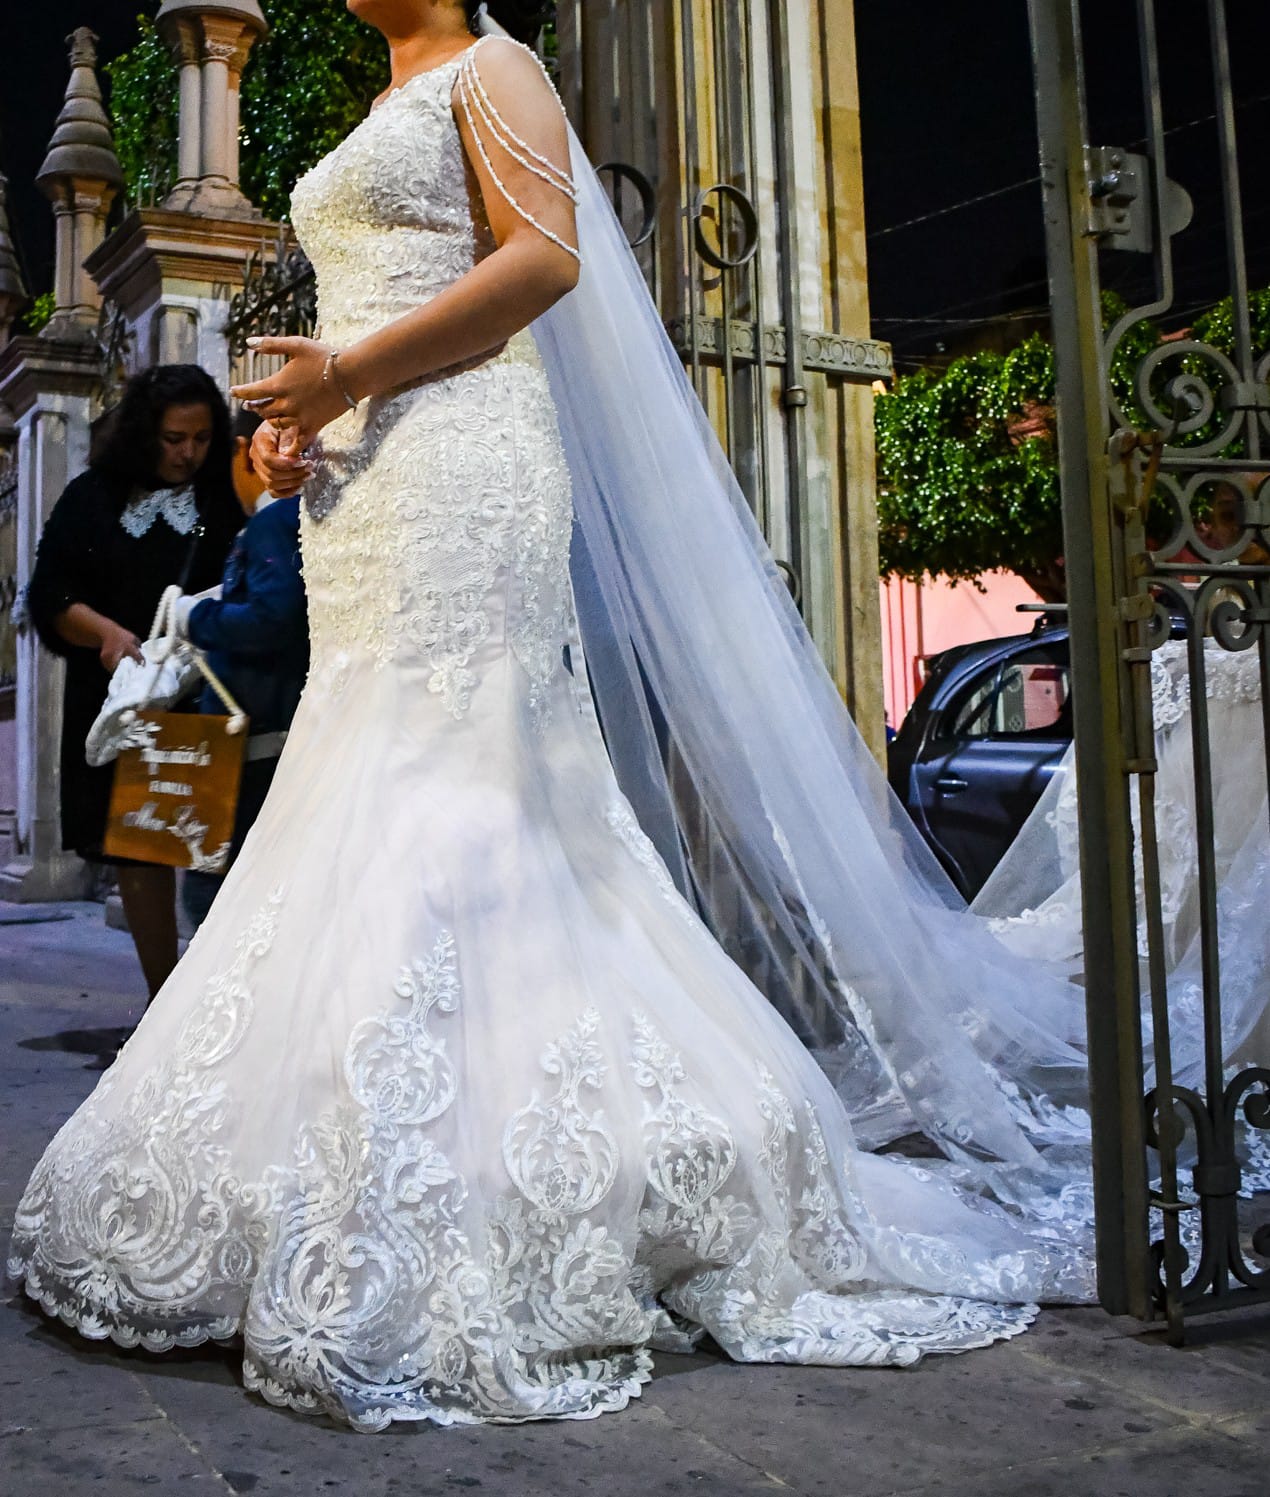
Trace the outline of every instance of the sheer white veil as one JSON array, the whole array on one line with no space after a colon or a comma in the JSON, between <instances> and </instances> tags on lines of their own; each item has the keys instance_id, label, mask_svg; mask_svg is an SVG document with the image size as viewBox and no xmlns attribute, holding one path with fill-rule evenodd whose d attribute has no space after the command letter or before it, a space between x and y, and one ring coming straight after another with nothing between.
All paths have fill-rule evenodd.
<instances>
[{"instance_id":1,"label":"sheer white veil","mask_svg":"<svg viewBox=\"0 0 1270 1497\"><path fill-rule=\"evenodd\" d=\"M1047 1145L1072 1142L1087 1131L1083 1114L1054 1105L1084 1098L1083 994L1061 974L1013 956L968 912L914 829L859 736L792 601L659 318L619 222L575 135L570 133L583 267L578 288L532 327L550 378L575 486L574 586L587 668L612 764L641 824L723 945L814 1050L837 1086L864 1141L876 1144L918 1127L1001 1195L1012 1194L1006 1177L1052 1173Z\"/></svg>"}]
</instances>

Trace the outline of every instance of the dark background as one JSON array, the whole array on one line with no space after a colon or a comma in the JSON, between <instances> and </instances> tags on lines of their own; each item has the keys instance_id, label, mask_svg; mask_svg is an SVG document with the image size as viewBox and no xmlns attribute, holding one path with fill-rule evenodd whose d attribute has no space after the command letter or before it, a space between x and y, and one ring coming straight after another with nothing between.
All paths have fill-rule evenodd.
<instances>
[{"instance_id":1,"label":"dark background","mask_svg":"<svg viewBox=\"0 0 1270 1497\"><path fill-rule=\"evenodd\" d=\"M874 333L894 343L900 369L971 346L1006 314L1024 325L1045 303L1045 274L1026 0L856 0ZM103 61L130 46L143 0L22 0L20 24L0 52L0 169L8 175L11 219L29 289L43 291L51 281L52 216L33 185L68 78L64 37L82 23L98 32ZM1197 203L1194 225L1175 240L1179 279L1178 322L1222 295L1226 285L1205 6L1198 0L1167 0L1158 6L1171 174L1188 188ZM1270 3L1266 0L1228 0L1251 280L1254 286L1270 285ZM1130 145L1144 133L1138 91L1137 49L1132 0L1098 0L1086 5L1086 49L1092 136L1101 144ZM1128 295L1145 291L1143 256L1106 256L1106 283Z\"/></svg>"},{"instance_id":2,"label":"dark background","mask_svg":"<svg viewBox=\"0 0 1270 1497\"><path fill-rule=\"evenodd\" d=\"M1021 0L857 0L870 290L875 336L893 341L898 369L972 345L990 320L1044 311L1047 293L1027 5ZM1173 240L1178 292L1173 328L1227 293L1227 281L1206 5L1199 0L1162 0L1156 8L1169 174L1189 191L1196 207L1192 225ZM1266 0L1227 0L1250 282L1253 288L1270 286L1270 3ZM1141 149L1146 126L1142 111L1136 5L1130 0L1089 0L1082 6L1091 142ZM1103 284L1133 303L1150 298L1150 257L1111 252L1103 256Z\"/></svg>"}]
</instances>

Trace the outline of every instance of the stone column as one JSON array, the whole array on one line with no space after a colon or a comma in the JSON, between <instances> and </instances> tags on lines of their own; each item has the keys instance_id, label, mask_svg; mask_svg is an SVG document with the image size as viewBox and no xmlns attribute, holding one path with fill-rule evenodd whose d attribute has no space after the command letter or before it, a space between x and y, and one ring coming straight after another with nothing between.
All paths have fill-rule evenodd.
<instances>
[{"instance_id":1,"label":"stone column","mask_svg":"<svg viewBox=\"0 0 1270 1497\"><path fill-rule=\"evenodd\" d=\"M67 482L87 465L91 422L100 381L100 362L97 347L81 337L68 340L42 337L15 338L0 354L0 398L16 413L18 434L17 574L20 587L28 583L43 525ZM10 859L0 870L0 898L25 902L84 897L92 877L80 859L62 849L60 827L60 746L64 668L61 661L42 648L29 626L18 633L15 717L17 805Z\"/></svg>"},{"instance_id":2,"label":"stone column","mask_svg":"<svg viewBox=\"0 0 1270 1497\"><path fill-rule=\"evenodd\" d=\"M180 179L163 205L167 209L224 218L259 218L259 214L241 192L238 185L239 80L250 49L267 28L257 0L164 0L155 21L181 73L181 109L178 151Z\"/></svg>"},{"instance_id":3,"label":"stone column","mask_svg":"<svg viewBox=\"0 0 1270 1497\"><path fill-rule=\"evenodd\" d=\"M243 33L228 63L229 89L227 107L227 125L228 173L230 181L237 184L240 176L241 86L242 73L256 38L254 34L248 31Z\"/></svg>"},{"instance_id":4,"label":"stone column","mask_svg":"<svg viewBox=\"0 0 1270 1497\"><path fill-rule=\"evenodd\" d=\"M202 157L201 136L201 49L197 28L190 21L180 21L171 27L167 33L168 45L178 70L179 88L178 159L177 186L191 187L200 178Z\"/></svg>"},{"instance_id":5,"label":"stone column","mask_svg":"<svg viewBox=\"0 0 1270 1497\"><path fill-rule=\"evenodd\" d=\"M211 35L205 35L202 48L201 101L202 178L209 182L229 186L229 75L228 64L236 49L236 38Z\"/></svg>"},{"instance_id":6,"label":"stone column","mask_svg":"<svg viewBox=\"0 0 1270 1497\"><path fill-rule=\"evenodd\" d=\"M841 381L826 391L821 430L827 468L836 478L823 484L827 553L824 577L837 637L833 654L835 676L864 738L884 767L886 762L881 622L878 581L878 532L873 380L885 367L861 379ZM862 168L860 106L853 5L839 0L813 0L803 34L810 77L819 78L819 90L807 100L808 135L804 143L809 179L819 183L814 199L804 207L818 265L810 283L813 317L845 339L868 340L870 325Z\"/></svg>"},{"instance_id":7,"label":"stone column","mask_svg":"<svg viewBox=\"0 0 1270 1497\"><path fill-rule=\"evenodd\" d=\"M82 263L103 240L108 210L123 181L95 73L97 37L87 28L80 28L69 37L71 76L47 155L35 181L51 202L56 218L55 313L44 331L51 338L86 338L94 335L100 310L100 293Z\"/></svg>"},{"instance_id":8,"label":"stone column","mask_svg":"<svg viewBox=\"0 0 1270 1497\"><path fill-rule=\"evenodd\" d=\"M17 511L9 492L9 476L15 471L17 431L10 407L0 398L0 636L17 644L8 613L17 579L16 542ZM13 850L17 776L15 707L16 661L11 662L7 648L0 653L0 867L10 860ZM12 324L27 295L9 228L6 201L6 178L0 173L0 354L9 341Z\"/></svg>"},{"instance_id":9,"label":"stone column","mask_svg":"<svg viewBox=\"0 0 1270 1497\"><path fill-rule=\"evenodd\" d=\"M22 277L10 231L7 208L7 178L0 172L0 348L8 342L11 328L17 313L28 297Z\"/></svg>"},{"instance_id":10,"label":"stone column","mask_svg":"<svg viewBox=\"0 0 1270 1497\"><path fill-rule=\"evenodd\" d=\"M244 269L252 255L270 257L279 241L281 226L266 221L238 188L238 83L252 47L266 28L257 0L165 0L157 17L158 28L182 73L182 101L180 153L182 179L160 207L134 209L91 256L86 267L103 295L123 314L131 333L130 358L133 369L172 362L196 362L226 389L231 373L226 324L231 297L242 285Z\"/></svg>"}]
</instances>

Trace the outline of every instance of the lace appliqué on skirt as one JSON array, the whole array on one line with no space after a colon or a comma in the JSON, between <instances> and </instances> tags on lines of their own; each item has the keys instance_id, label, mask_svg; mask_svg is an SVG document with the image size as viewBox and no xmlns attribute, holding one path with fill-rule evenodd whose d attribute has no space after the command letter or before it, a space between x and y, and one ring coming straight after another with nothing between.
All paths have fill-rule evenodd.
<instances>
[{"instance_id":1,"label":"lace appliqu\u00e9 on skirt","mask_svg":"<svg viewBox=\"0 0 1270 1497\"><path fill-rule=\"evenodd\" d=\"M217 1070L240 1046L251 1023L255 1003L249 975L273 943L282 897L280 889L240 937L231 965L208 986L204 1002L183 1025L172 1061L145 1076L123 1102L114 1094L118 1079L110 1073L48 1148L17 1209L9 1270L45 1308L87 1336L157 1351L232 1336L240 1327L241 1308L268 1237L273 1199L267 1185L242 1181L217 1135L232 1098Z\"/></svg>"}]
</instances>

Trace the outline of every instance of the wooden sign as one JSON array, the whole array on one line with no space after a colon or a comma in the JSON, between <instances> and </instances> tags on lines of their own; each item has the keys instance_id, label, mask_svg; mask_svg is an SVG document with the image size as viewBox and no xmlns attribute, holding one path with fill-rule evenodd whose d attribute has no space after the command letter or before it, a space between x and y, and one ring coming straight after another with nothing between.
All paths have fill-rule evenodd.
<instances>
[{"instance_id":1,"label":"wooden sign","mask_svg":"<svg viewBox=\"0 0 1270 1497\"><path fill-rule=\"evenodd\" d=\"M118 755L103 850L106 855L212 873L224 872L231 845L247 730L231 735L227 730L230 717L140 710L129 728L124 747Z\"/></svg>"}]
</instances>

